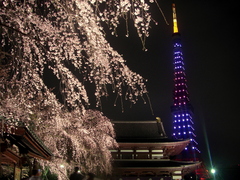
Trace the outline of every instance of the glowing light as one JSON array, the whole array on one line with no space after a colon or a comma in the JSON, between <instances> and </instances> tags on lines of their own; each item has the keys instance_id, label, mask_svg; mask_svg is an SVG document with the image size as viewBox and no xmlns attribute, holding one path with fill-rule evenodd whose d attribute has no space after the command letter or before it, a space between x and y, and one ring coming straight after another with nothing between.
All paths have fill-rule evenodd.
<instances>
[{"instance_id":1,"label":"glowing light","mask_svg":"<svg viewBox=\"0 0 240 180\"><path fill-rule=\"evenodd\" d=\"M215 174L216 172L216 170L212 168L211 171L212 174Z\"/></svg>"},{"instance_id":2,"label":"glowing light","mask_svg":"<svg viewBox=\"0 0 240 180\"><path fill-rule=\"evenodd\" d=\"M175 4L172 5L173 13L173 33L178 33L177 19L176 15L176 11Z\"/></svg>"}]
</instances>

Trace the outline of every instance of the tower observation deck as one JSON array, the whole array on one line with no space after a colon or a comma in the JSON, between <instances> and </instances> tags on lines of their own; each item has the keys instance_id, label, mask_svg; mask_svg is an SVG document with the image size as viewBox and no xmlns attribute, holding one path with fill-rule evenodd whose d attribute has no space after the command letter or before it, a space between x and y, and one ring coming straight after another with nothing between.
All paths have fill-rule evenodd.
<instances>
[{"instance_id":1,"label":"tower observation deck","mask_svg":"<svg viewBox=\"0 0 240 180\"><path fill-rule=\"evenodd\" d=\"M187 82L184 64L183 54L180 34L178 30L176 11L175 5L174 3L172 7L173 13L173 33L172 37L173 47L173 54L174 74L174 78L173 101L173 105L171 106L171 110L173 121L173 132L172 136L176 139L190 139L190 142L183 152L180 158L187 160L193 160L193 161L197 160L198 155L200 152L198 149L198 144L195 138L196 138L194 126L193 115L193 108L190 102L187 84Z\"/></svg>"}]
</instances>

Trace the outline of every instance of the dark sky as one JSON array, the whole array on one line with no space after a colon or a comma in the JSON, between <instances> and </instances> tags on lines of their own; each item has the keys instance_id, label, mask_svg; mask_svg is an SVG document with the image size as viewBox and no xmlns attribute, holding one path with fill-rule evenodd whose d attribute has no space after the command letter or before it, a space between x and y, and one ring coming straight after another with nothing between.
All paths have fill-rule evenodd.
<instances>
[{"instance_id":1,"label":"dark sky","mask_svg":"<svg viewBox=\"0 0 240 180\"><path fill-rule=\"evenodd\" d=\"M216 167L227 167L240 164L240 121L237 115L240 111L239 100L239 84L237 71L239 67L239 63L237 63L239 46L237 41L238 37L238 7L234 1L208 0L175 0L179 31L181 34L188 89L190 96L190 101L195 110L194 114L195 130L199 144L199 148L205 161L206 165L210 164L209 151L210 150L213 165ZM141 100L130 108L130 102L124 102L124 113L121 112L120 100L115 108L113 105L114 95L103 102L103 111L105 115L114 120L154 120L158 115L162 119L168 136L171 137L172 124L170 108L172 104L173 76L172 41L171 42L172 30L172 17L171 0L160 0L159 3L170 25L166 24L160 12L156 7L151 7L153 18L159 22L157 26L152 24L149 37L146 42L147 52L142 51L142 47L141 42L131 24L129 25L130 31L130 37L125 37L126 32L124 28L118 28L119 37L107 36L113 48L123 55L129 68L138 73L148 80L147 85L154 115L152 115L149 103L145 104ZM207 141L209 143L209 150L207 147Z\"/></svg>"}]
</instances>

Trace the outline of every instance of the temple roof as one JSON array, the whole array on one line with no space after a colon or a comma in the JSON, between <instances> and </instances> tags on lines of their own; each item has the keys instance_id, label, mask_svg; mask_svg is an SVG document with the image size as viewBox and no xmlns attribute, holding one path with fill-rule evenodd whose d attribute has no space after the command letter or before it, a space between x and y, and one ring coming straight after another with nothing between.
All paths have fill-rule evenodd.
<instances>
[{"instance_id":1,"label":"temple roof","mask_svg":"<svg viewBox=\"0 0 240 180\"><path fill-rule=\"evenodd\" d=\"M1 142L2 161L1 163L9 164L10 163L19 164L21 160L20 154L27 154L28 156L40 159L46 160L50 160L52 155L51 151L47 148L34 132L29 128L27 128L24 124L20 122L16 122L17 126L15 127L6 123L6 119L4 117L0 117L1 138ZM19 150L18 151L20 152L15 152L10 148L9 147L9 143L17 146Z\"/></svg>"},{"instance_id":2,"label":"temple roof","mask_svg":"<svg viewBox=\"0 0 240 180\"><path fill-rule=\"evenodd\" d=\"M132 137L132 138L136 137L153 138L166 138L166 137L163 132L163 129L159 129L160 126L158 127L157 121L113 121L115 130L118 139L119 138Z\"/></svg>"},{"instance_id":3,"label":"temple roof","mask_svg":"<svg viewBox=\"0 0 240 180\"><path fill-rule=\"evenodd\" d=\"M186 139L188 140L180 140L172 139L168 138L166 134L163 126L161 122L153 121L113 121L114 127L116 134L116 138L118 143L128 143L126 142L133 143L168 143L185 142L190 140Z\"/></svg>"},{"instance_id":4,"label":"temple roof","mask_svg":"<svg viewBox=\"0 0 240 180\"><path fill-rule=\"evenodd\" d=\"M24 151L30 156L35 157L40 159L49 160L51 160L50 159L52 155L51 151L47 148L34 132L32 131L28 128L24 126L23 127L19 127L11 134L9 134L5 137L8 139L19 147L21 151L22 150Z\"/></svg>"},{"instance_id":5,"label":"temple roof","mask_svg":"<svg viewBox=\"0 0 240 180\"><path fill-rule=\"evenodd\" d=\"M173 156L177 155L188 145L190 141L189 139L183 140L169 139L166 135L163 125L159 117L158 121L113 121L114 126L116 134L116 140L119 146L119 149L126 148L132 149L137 147L142 148L142 147L149 148L165 149L165 154L169 156Z\"/></svg>"}]
</instances>

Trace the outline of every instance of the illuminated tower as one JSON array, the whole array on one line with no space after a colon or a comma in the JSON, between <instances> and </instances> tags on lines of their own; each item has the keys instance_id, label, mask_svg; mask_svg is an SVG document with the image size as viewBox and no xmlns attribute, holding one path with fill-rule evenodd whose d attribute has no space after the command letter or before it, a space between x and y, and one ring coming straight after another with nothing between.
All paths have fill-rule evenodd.
<instances>
[{"instance_id":1,"label":"illuminated tower","mask_svg":"<svg viewBox=\"0 0 240 180\"><path fill-rule=\"evenodd\" d=\"M197 147L197 143L195 139L196 138L193 119L193 108L190 103L186 77L184 65L184 62L180 34L178 30L176 13L175 4L173 4L173 33L172 37L173 45L174 72L174 81L173 100L173 104L171 107L171 111L173 119L173 134L172 134L175 139L190 139L190 144L186 147L181 156L182 159L189 160L197 160L198 154L200 153Z\"/></svg>"}]
</instances>

